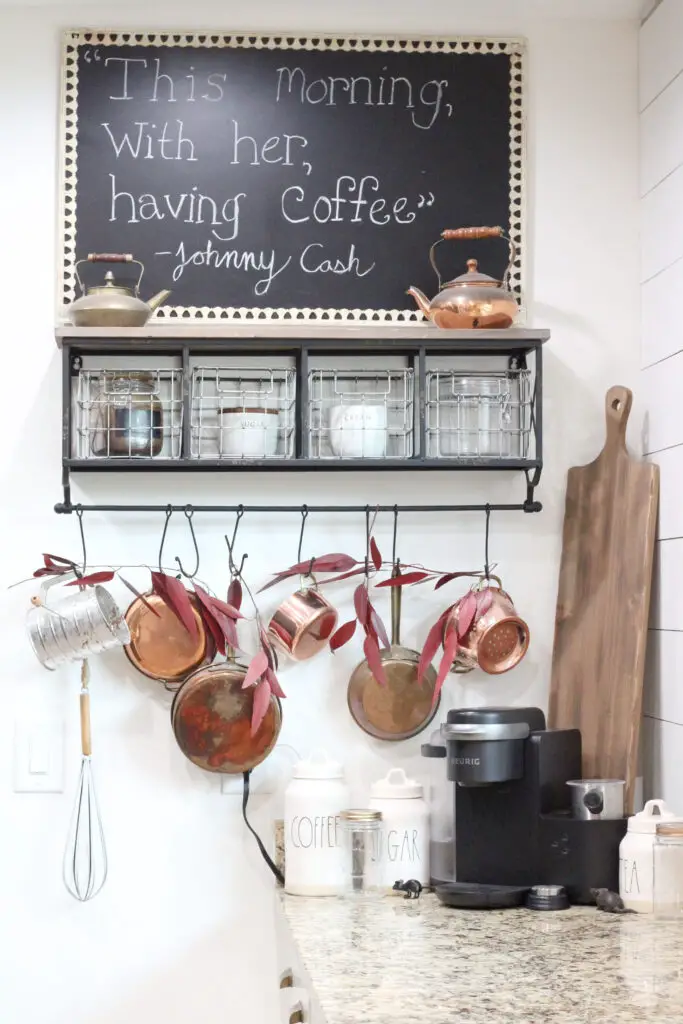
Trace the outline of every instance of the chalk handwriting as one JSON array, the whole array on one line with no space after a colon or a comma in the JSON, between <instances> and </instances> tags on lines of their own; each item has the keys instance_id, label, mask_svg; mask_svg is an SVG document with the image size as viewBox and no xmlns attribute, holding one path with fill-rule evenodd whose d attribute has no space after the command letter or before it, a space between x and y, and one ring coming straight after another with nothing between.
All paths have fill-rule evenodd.
<instances>
[{"instance_id":1,"label":"chalk handwriting","mask_svg":"<svg viewBox=\"0 0 683 1024\"><path fill-rule=\"evenodd\" d=\"M277 255L275 250L257 252L253 251L232 249L220 252L214 248L212 241L208 240L204 248L187 253L185 243L181 241L175 253L167 251L155 252L156 256L173 255L178 261L172 273L173 282L178 282L187 266L213 267L217 269L236 270L247 273L266 272L265 276L258 279L253 287L254 293L260 297L266 295L273 281L290 263L293 257L289 256L283 261L277 264Z\"/></svg>"},{"instance_id":2,"label":"chalk handwriting","mask_svg":"<svg viewBox=\"0 0 683 1024\"><path fill-rule=\"evenodd\" d=\"M448 80L432 79L422 83L419 87L405 76L351 76L347 77L333 76L309 79L302 68L284 66L276 69L277 79L275 97L278 104L284 96L293 96L302 104L334 106L338 104L401 107L411 111L411 122L418 128L427 130L431 128L441 112L444 102L444 94L449 84ZM446 104L446 116L452 116L452 104Z\"/></svg>"},{"instance_id":3,"label":"chalk handwriting","mask_svg":"<svg viewBox=\"0 0 683 1024\"><path fill-rule=\"evenodd\" d=\"M320 224L336 222L362 223L368 221L377 226L381 226L393 221L399 224L409 224L415 221L417 215L414 210L407 210L408 197L399 197L392 202L382 197L370 199L367 192L376 193L380 190L379 179L373 175L366 175L357 179L351 175L341 175L336 181L333 195L320 195L313 199L307 196L305 189L299 185L288 186L283 192L281 199L281 212L287 223L298 224L314 221ZM419 207L425 206L424 202L415 204Z\"/></svg>"},{"instance_id":4,"label":"chalk handwriting","mask_svg":"<svg viewBox=\"0 0 683 1024\"><path fill-rule=\"evenodd\" d=\"M104 63L106 68L109 64L120 65L117 69L120 73L120 94L108 96L112 101L124 101L141 98L155 103L162 102L175 103L179 101L186 102L195 102L200 99L210 102L219 102L225 97L224 86L227 80L227 73L211 73L207 75L204 84L197 86L197 77L194 73L194 66L190 66L190 74L180 76L176 79L161 70L161 58L155 58L152 64L153 74L144 75L144 96L131 92L129 73L129 65L141 64L143 72L149 68L148 59L140 58L107 57ZM197 94L197 88L207 90Z\"/></svg>"},{"instance_id":5,"label":"chalk handwriting","mask_svg":"<svg viewBox=\"0 0 683 1024\"><path fill-rule=\"evenodd\" d=\"M172 196L168 193L158 196L148 193L143 193L136 196L131 192L117 189L116 176L110 172L111 188L110 222L122 221L133 224L148 220L163 220L167 217L188 224L211 224L213 236L221 241L232 241L238 236L240 227L241 200L246 199L246 193L240 192L222 202L200 192L195 184L188 192ZM217 227L230 230L228 234L219 234Z\"/></svg>"},{"instance_id":6,"label":"chalk handwriting","mask_svg":"<svg viewBox=\"0 0 683 1024\"><path fill-rule=\"evenodd\" d=\"M134 122L137 132L125 132L117 139L108 122L102 122L102 126L107 134L118 160L125 147L132 158L137 159L143 152L143 159L152 159L156 156L155 150L158 146L158 155L165 160L176 160L197 161L194 144L191 140L183 135L184 121L176 119L177 130L173 129L168 135L169 121L164 121L160 135L155 137L152 132L158 130L155 123L143 121ZM168 144L172 147L170 154L167 149Z\"/></svg>"},{"instance_id":7,"label":"chalk handwriting","mask_svg":"<svg viewBox=\"0 0 683 1024\"><path fill-rule=\"evenodd\" d=\"M291 156L292 143L295 147L304 148L308 146L308 140L303 136L286 134L270 137L262 143L258 143L255 137L248 134L241 134L237 120L232 120L233 129L231 137L232 155L231 164L247 163L253 166L258 166L262 163L277 164L282 162L283 166L294 166Z\"/></svg>"}]
</instances>

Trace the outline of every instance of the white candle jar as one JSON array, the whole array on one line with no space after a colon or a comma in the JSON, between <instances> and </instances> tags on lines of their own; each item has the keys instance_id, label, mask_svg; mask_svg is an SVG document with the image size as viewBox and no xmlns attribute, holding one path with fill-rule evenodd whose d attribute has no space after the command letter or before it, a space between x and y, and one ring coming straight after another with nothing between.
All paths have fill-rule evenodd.
<instances>
[{"instance_id":1,"label":"white candle jar","mask_svg":"<svg viewBox=\"0 0 683 1024\"><path fill-rule=\"evenodd\" d=\"M423 798L423 786L418 781L408 778L402 768L394 768L382 779L372 784L370 807L382 813L382 824L380 839L380 876L383 887L390 889L397 880L416 879L424 885L430 885L429 842L429 806Z\"/></svg>"}]
</instances>

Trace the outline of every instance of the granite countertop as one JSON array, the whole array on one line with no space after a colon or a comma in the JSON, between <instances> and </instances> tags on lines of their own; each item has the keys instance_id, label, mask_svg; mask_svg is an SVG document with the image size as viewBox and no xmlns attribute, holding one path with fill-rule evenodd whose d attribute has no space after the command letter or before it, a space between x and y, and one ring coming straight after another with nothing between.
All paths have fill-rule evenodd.
<instances>
[{"instance_id":1,"label":"granite countertop","mask_svg":"<svg viewBox=\"0 0 683 1024\"><path fill-rule=\"evenodd\" d=\"M502 911L460 911L442 907L432 894L410 902L396 895L361 902L280 895L281 904L299 953L328 1024L596 1024L683 1024L683 922L655 922L649 915L609 915L592 908L575 908L560 912L539 912L522 909Z\"/></svg>"}]
</instances>

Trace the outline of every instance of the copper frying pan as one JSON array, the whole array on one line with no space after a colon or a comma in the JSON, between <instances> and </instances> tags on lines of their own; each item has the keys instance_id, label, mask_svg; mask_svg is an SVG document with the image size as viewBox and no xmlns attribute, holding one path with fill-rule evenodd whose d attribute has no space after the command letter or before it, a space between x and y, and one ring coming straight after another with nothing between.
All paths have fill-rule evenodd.
<instances>
[{"instance_id":1,"label":"copper frying pan","mask_svg":"<svg viewBox=\"0 0 683 1024\"><path fill-rule=\"evenodd\" d=\"M212 637L205 627L199 611L197 598L190 593L190 599L198 630L198 638L194 639L171 610L156 593L149 592L144 595L144 601L139 597L132 602L124 615L130 634L130 643L124 647L127 656L136 669L150 678L161 681L168 685L178 685L190 674L202 666L212 661L216 653ZM152 606L157 614L150 610Z\"/></svg>"},{"instance_id":2,"label":"copper frying pan","mask_svg":"<svg viewBox=\"0 0 683 1024\"><path fill-rule=\"evenodd\" d=\"M263 761L275 746L281 728L282 718L280 700L272 694L264 717L255 735L251 736L251 721L255 688L242 689L247 669L235 661L233 653L229 650L227 662L201 668L188 677L175 694L171 710L171 723L176 740L183 754L196 765L208 771L229 774L241 774L248 772Z\"/></svg>"},{"instance_id":3,"label":"copper frying pan","mask_svg":"<svg viewBox=\"0 0 683 1024\"><path fill-rule=\"evenodd\" d=\"M374 679L367 661L363 661L354 671L348 684L347 699L351 716L364 731L375 738L390 741L404 740L416 735L430 723L438 711L439 701L433 701L437 672L431 664L426 671L421 684L417 682L420 653L400 644L401 587L391 587L391 648L379 651L388 684L384 687ZM398 575L398 567L394 568L393 576Z\"/></svg>"}]
</instances>

